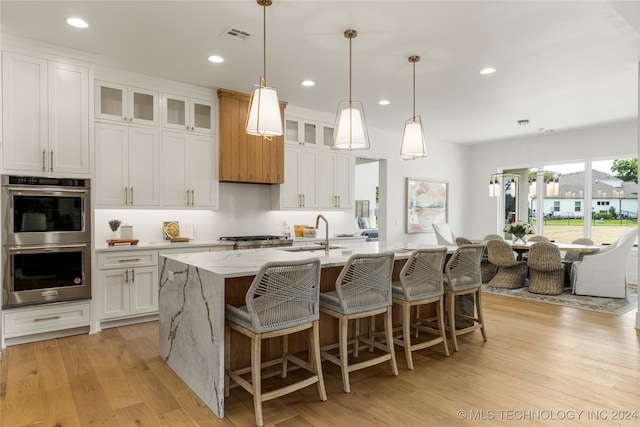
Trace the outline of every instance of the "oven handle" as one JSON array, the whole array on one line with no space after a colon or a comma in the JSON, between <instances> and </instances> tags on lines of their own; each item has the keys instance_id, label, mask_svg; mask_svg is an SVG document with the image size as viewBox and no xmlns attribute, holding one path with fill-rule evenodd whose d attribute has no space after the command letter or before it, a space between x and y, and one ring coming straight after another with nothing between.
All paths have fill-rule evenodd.
<instances>
[{"instance_id":1,"label":"oven handle","mask_svg":"<svg viewBox=\"0 0 640 427\"><path fill-rule=\"evenodd\" d=\"M54 195L58 195L67 193L76 194L88 194L88 189L60 188L62 187L6 187L7 191L11 194L25 194Z\"/></svg>"},{"instance_id":2,"label":"oven handle","mask_svg":"<svg viewBox=\"0 0 640 427\"><path fill-rule=\"evenodd\" d=\"M49 252L67 252L75 250L87 250L87 244L72 244L74 245L36 246L14 246L8 248L9 253L21 254Z\"/></svg>"}]
</instances>

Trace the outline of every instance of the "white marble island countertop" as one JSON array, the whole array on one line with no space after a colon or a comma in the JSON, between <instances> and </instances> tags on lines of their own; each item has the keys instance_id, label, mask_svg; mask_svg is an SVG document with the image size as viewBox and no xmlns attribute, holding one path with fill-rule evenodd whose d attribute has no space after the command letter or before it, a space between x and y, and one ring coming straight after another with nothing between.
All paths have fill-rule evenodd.
<instances>
[{"instance_id":1,"label":"white marble island countertop","mask_svg":"<svg viewBox=\"0 0 640 427\"><path fill-rule=\"evenodd\" d=\"M371 242L341 243L327 253L322 248L315 250L303 250L307 247L294 247L207 252L176 254L167 254L163 256L224 277L238 277L255 275L264 263L275 261L285 261L316 257L320 258L322 267L343 266L352 254L375 253L389 251L394 252L396 259L407 259L411 251L420 248L429 248L438 247L434 245L399 242ZM456 247L448 247L448 252L453 252Z\"/></svg>"}]
</instances>

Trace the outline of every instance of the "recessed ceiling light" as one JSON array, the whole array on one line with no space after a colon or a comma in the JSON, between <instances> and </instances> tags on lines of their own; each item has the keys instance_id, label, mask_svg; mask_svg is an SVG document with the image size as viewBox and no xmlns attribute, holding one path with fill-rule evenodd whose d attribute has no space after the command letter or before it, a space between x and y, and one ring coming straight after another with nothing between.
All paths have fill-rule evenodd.
<instances>
[{"instance_id":1,"label":"recessed ceiling light","mask_svg":"<svg viewBox=\"0 0 640 427\"><path fill-rule=\"evenodd\" d=\"M303 86L310 87L315 85L315 82L310 80L306 80L301 83Z\"/></svg>"},{"instance_id":2,"label":"recessed ceiling light","mask_svg":"<svg viewBox=\"0 0 640 427\"><path fill-rule=\"evenodd\" d=\"M222 56L215 55L211 55L213 56L208 57L208 60L213 63L220 63L224 62L224 58L220 57Z\"/></svg>"},{"instance_id":3,"label":"recessed ceiling light","mask_svg":"<svg viewBox=\"0 0 640 427\"><path fill-rule=\"evenodd\" d=\"M385 106L390 104L390 101L386 100L381 100L377 103L380 104L378 105Z\"/></svg>"},{"instance_id":4,"label":"recessed ceiling light","mask_svg":"<svg viewBox=\"0 0 640 427\"><path fill-rule=\"evenodd\" d=\"M488 67L489 68L485 68L480 71L480 74L484 74L484 75L496 73L494 72L498 71L494 68Z\"/></svg>"},{"instance_id":5,"label":"recessed ceiling light","mask_svg":"<svg viewBox=\"0 0 640 427\"><path fill-rule=\"evenodd\" d=\"M71 17L67 19L66 20L67 24L74 27L83 29L89 27L89 25L87 22L80 18Z\"/></svg>"}]
</instances>

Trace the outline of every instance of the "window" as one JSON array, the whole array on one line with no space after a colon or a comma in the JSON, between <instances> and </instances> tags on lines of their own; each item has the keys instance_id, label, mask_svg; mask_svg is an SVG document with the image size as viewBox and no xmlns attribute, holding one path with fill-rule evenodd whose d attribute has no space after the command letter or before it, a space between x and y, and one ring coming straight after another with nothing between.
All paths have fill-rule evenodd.
<instances>
[{"instance_id":1,"label":"window","mask_svg":"<svg viewBox=\"0 0 640 427\"><path fill-rule=\"evenodd\" d=\"M553 204L553 211L556 212L560 212L560 201L554 201Z\"/></svg>"},{"instance_id":2,"label":"window","mask_svg":"<svg viewBox=\"0 0 640 427\"><path fill-rule=\"evenodd\" d=\"M576 213L580 213L582 212L581 205L581 201L575 201L575 205L574 210Z\"/></svg>"}]
</instances>

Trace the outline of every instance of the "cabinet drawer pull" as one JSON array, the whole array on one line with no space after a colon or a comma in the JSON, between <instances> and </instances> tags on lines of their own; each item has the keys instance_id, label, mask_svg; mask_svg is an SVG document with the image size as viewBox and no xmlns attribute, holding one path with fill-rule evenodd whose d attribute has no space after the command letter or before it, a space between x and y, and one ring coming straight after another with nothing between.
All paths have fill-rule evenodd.
<instances>
[{"instance_id":1,"label":"cabinet drawer pull","mask_svg":"<svg viewBox=\"0 0 640 427\"><path fill-rule=\"evenodd\" d=\"M34 318L33 321L36 322L54 320L56 320L61 318L61 316L57 315L54 316L38 318Z\"/></svg>"},{"instance_id":2,"label":"cabinet drawer pull","mask_svg":"<svg viewBox=\"0 0 640 427\"><path fill-rule=\"evenodd\" d=\"M119 259L118 262L134 262L141 261L141 258L132 258L128 259Z\"/></svg>"},{"instance_id":3,"label":"cabinet drawer pull","mask_svg":"<svg viewBox=\"0 0 640 427\"><path fill-rule=\"evenodd\" d=\"M53 172L54 154L54 151L52 150L50 150L50 172Z\"/></svg>"}]
</instances>

